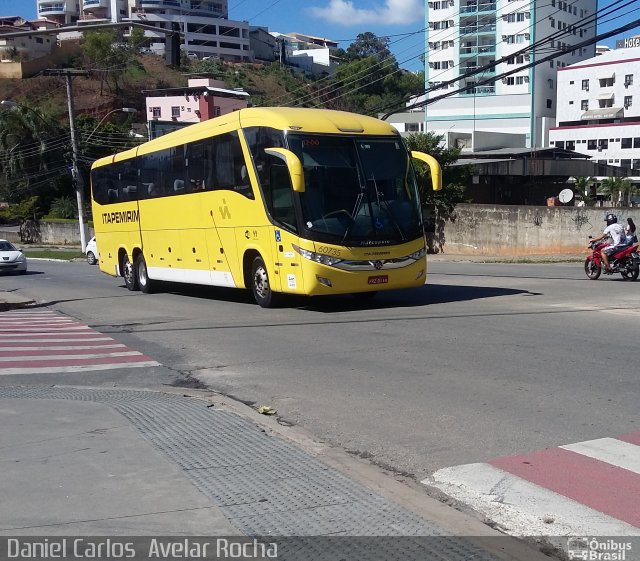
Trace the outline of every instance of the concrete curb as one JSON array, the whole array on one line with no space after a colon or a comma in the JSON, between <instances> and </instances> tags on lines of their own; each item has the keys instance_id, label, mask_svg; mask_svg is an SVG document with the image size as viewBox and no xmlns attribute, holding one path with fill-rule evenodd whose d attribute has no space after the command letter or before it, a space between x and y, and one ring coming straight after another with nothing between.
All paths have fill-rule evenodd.
<instances>
[{"instance_id":1,"label":"concrete curb","mask_svg":"<svg viewBox=\"0 0 640 561\"><path fill-rule=\"evenodd\" d=\"M12 292L0 291L0 312L14 309L18 309L30 306L36 303L31 299Z\"/></svg>"}]
</instances>

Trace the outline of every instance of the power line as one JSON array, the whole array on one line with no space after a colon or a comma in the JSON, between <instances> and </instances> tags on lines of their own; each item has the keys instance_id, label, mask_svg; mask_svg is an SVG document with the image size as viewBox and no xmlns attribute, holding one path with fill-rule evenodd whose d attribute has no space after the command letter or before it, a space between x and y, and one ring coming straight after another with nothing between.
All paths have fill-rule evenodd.
<instances>
[{"instance_id":1,"label":"power line","mask_svg":"<svg viewBox=\"0 0 640 561\"><path fill-rule=\"evenodd\" d=\"M441 95L434 98L428 98L421 102L411 105L412 109L425 106L440 100L465 91L491 83L521 71L531 68L559 57L570 52L590 45L607 38L640 26L640 19L637 19L625 25L616 28L608 32L596 35L592 38L571 46L564 48L557 52L525 65L498 75L489 79L470 85L458 89ZM487 71L487 67L492 68L496 66L499 62L504 62L502 60L484 67L474 74ZM384 120L398 111L392 111L380 117ZM380 108L378 111L384 110L384 108ZM452 81L456 81L463 77L457 79Z\"/></svg>"}]
</instances>

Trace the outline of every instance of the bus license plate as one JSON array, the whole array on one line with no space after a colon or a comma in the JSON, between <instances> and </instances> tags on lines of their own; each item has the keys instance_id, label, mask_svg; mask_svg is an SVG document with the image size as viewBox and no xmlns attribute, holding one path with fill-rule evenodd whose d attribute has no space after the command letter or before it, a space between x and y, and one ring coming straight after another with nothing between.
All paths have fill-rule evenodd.
<instances>
[{"instance_id":1,"label":"bus license plate","mask_svg":"<svg viewBox=\"0 0 640 561\"><path fill-rule=\"evenodd\" d=\"M388 283L388 275L379 275L375 276L369 276L368 279L368 285L384 284Z\"/></svg>"}]
</instances>

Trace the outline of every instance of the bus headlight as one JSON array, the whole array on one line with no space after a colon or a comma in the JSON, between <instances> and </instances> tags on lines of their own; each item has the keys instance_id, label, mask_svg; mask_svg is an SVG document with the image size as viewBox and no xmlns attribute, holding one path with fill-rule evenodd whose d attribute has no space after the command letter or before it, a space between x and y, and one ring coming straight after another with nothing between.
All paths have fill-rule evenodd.
<instances>
[{"instance_id":1,"label":"bus headlight","mask_svg":"<svg viewBox=\"0 0 640 561\"><path fill-rule=\"evenodd\" d=\"M409 258L417 260L420 259L426 255L426 247L424 247L420 249L420 250L413 253L408 256Z\"/></svg>"},{"instance_id":2,"label":"bus headlight","mask_svg":"<svg viewBox=\"0 0 640 561\"><path fill-rule=\"evenodd\" d=\"M303 257L312 261L325 265L329 266L333 266L342 261L341 259L322 254L316 253L302 248L292 243L293 248Z\"/></svg>"}]
</instances>

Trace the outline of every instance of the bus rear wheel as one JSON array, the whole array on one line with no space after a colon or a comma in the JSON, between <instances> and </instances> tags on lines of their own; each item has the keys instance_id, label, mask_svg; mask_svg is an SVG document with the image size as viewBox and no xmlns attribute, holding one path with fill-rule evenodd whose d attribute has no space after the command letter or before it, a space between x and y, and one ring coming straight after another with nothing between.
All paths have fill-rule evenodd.
<instances>
[{"instance_id":1,"label":"bus rear wheel","mask_svg":"<svg viewBox=\"0 0 640 561\"><path fill-rule=\"evenodd\" d=\"M129 257L127 253L125 253L122 260L122 272L125 283L128 290L133 291L138 290L138 283L135 268Z\"/></svg>"},{"instance_id":2,"label":"bus rear wheel","mask_svg":"<svg viewBox=\"0 0 640 561\"><path fill-rule=\"evenodd\" d=\"M253 294L256 301L261 307L266 308L276 307L280 301L280 295L272 291L269 280L267 268L262 258L258 256L253 260L251 275L251 285Z\"/></svg>"},{"instance_id":3,"label":"bus rear wheel","mask_svg":"<svg viewBox=\"0 0 640 561\"><path fill-rule=\"evenodd\" d=\"M156 282L148 278L148 272L145 259L141 252L136 259L136 267L137 281L141 291L144 293L151 293L155 290Z\"/></svg>"}]
</instances>

